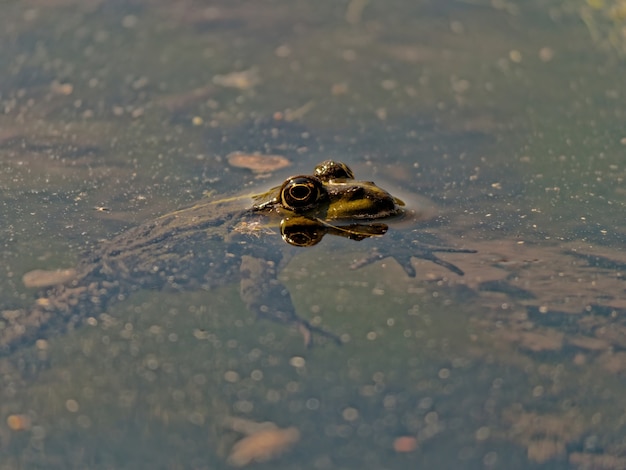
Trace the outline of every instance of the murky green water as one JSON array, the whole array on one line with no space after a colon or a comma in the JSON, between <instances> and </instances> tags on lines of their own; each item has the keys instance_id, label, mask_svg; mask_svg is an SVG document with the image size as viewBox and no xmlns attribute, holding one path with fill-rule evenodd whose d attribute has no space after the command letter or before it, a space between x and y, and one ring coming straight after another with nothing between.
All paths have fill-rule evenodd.
<instances>
[{"instance_id":1,"label":"murky green water","mask_svg":"<svg viewBox=\"0 0 626 470\"><path fill-rule=\"evenodd\" d=\"M240 299L238 284L212 291L172 292L140 291L82 327L0 358L0 468L228 468L231 451L242 435L224 423L235 418L297 428L300 438L289 450L256 468L388 468L617 469L626 467L626 343L624 279L625 80L626 26L623 1L369 1L315 2L30 0L0 4L0 310L28 306L35 293L22 285L21 276L32 269L70 267L99 240L201 198L205 191L219 196L302 172L328 157L348 162L358 174L404 195L418 193L436 202L439 216L416 235L423 241L479 250L477 254L441 254L466 272L461 278L425 260L413 260L419 275L410 279L392 259L352 271L349 265L368 251L368 241L328 240L294 258L281 275L300 313L343 337L344 345L325 344L307 351L295 329L253 318ZM293 163L267 180L229 165L225 156L234 151L282 154ZM272 132L271 117L286 116L288 132Z\"/></svg>"}]
</instances>

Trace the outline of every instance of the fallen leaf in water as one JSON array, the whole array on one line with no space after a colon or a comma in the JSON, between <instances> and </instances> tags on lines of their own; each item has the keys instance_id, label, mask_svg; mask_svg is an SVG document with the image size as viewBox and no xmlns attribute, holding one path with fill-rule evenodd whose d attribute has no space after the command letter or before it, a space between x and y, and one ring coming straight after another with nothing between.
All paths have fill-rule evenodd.
<instances>
[{"instance_id":1,"label":"fallen leaf in water","mask_svg":"<svg viewBox=\"0 0 626 470\"><path fill-rule=\"evenodd\" d=\"M22 280L25 287L32 288L48 287L51 286L64 283L72 279L76 276L76 269L42 270L37 269L29 272L23 275Z\"/></svg>"},{"instance_id":2,"label":"fallen leaf in water","mask_svg":"<svg viewBox=\"0 0 626 470\"><path fill-rule=\"evenodd\" d=\"M258 431L243 438L235 444L227 460L230 465L238 467L242 467L254 462L263 462L276 457L286 451L299 441L300 437L300 432L296 427L291 427L283 429L276 427L266 427Z\"/></svg>"},{"instance_id":3,"label":"fallen leaf in water","mask_svg":"<svg viewBox=\"0 0 626 470\"><path fill-rule=\"evenodd\" d=\"M418 446L418 442L416 438L412 436L401 436L396 438L393 442L393 448L395 452L400 453L407 453L412 452L416 450Z\"/></svg>"},{"instance_id":4,"label":"fallen leaf in water","mask_svg":"<svg viewBox=\"0 0 626 470\"><path fill-rule=\"evenodd\" d=\"M217 75L213 77L213 83L220 86L245 90L252 88L260 82L260 78L258 73L258 69L252 68L248 70L228 73L223 75Z\"/></svg>"},{"instance_id":5,"label":"fallen leaf in water","mask_svg":"<svg viewBox=\"0 0 626 470\"><path fill-rule=\"evenodd\" d=\"M31 426L31 422L30 418L26 415L22 414L14 414L8 416L6 421L9 428L14 431L19 431L28 430Z\"/></svg>"},{"instance_id":6,"label":"fallen leaf in water","mask_svg":"<svg viewBox=\"0 0 626 470\"><path fill-rule=\"evenodd\" d=\"M257 173L266 173L290 166L290 162L286 157L279 155L248 154L241 152L234 152L227 155L227 160L231 166L239 168L245 168Z\"/></svg>"}]
</instances>

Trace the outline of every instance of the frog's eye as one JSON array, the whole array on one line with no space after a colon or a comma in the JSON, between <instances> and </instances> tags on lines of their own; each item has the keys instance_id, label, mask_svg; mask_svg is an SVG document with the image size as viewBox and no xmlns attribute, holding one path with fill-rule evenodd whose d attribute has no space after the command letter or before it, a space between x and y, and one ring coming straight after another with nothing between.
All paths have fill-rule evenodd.
<instances>
[{"instance_id":1,"label":"frog's eye","mask_svg":"<svg viewBox=\"0 0 626 470\"><path fill-rule=\"evenodd\" d=\"M284 207L298 213L311 209L322 200L327 197L327 193L323 186L322 182L317 178L309 176L298 176L289 179L284 183L280 191L281 202Z\"/></svg>"}]
</instances>

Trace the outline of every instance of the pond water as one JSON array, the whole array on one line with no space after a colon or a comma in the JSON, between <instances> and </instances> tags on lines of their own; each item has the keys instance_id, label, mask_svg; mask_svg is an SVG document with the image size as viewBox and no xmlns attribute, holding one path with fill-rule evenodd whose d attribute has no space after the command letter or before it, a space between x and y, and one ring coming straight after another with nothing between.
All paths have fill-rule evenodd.
<instances>
[{"instance_id":1,"label":"pond water","mask_svg":"<svg viewBox=\"0 0 626 470\"><path fill-rule=\"evenodd\" d=\"M296 327L255 318L245 307L235 281L210 290L139 290L100 313L75 320L75 328L0 354L0 469L29 468L311 468L626 469L626 344L625 241L626 115L626 3L622 0L487 1L419 0L308 2L298 0L200 1L9 0L0 4L0 312L0 328L6 328L12 311L32 306L36 289L24 287L21 276L35 269L71 268L89 251L126 230L207 197L215 198L269 187L291 174L306 173L328 157L348 163L360 179L372 180L413 204L436 205L436 214L403 239L478 252L438 254L464 271L462 277L426 259L413 258L414 278L391 257L355 270L350 267L372 250L373 242L328 237L311 249L301 249L279 275L300 315L342 337L341 346L325 340L307 349ZM259 174L228 164L232 151L287 157L291 167Z\"/></svg>"}]
</instances>

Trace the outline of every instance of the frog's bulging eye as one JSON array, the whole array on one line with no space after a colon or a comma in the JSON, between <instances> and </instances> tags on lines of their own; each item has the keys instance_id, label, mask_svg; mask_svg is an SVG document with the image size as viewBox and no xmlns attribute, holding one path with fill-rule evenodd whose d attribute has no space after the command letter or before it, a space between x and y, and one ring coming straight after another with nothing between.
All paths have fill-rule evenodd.
<instances>
[{"instance_id":1,"label":"frog's bulging eye","mask_svg":"<svg viewBox=\"0 0 626 470\"><path fill-rule=\"evenodd\" d=\"M309 176L297 176L286 181L280 191L281 202L284 207L295 212L302 212L310 209L327 196L326 190L324 189L321 181L317 178Z\"/></svg>"},{"instance_id":2,"label":"frog's bulging eye","mask_svg":"<svg viewBox=\"0 0 626 470\"><path fill-rule=\"evenodd\" d=\"M354 174L350 168L345 163L332 161L331 159L318 164L315 168L315 175L323 181L327 181L342 179L354 179Z\"/></svg>"}]
</instances>

